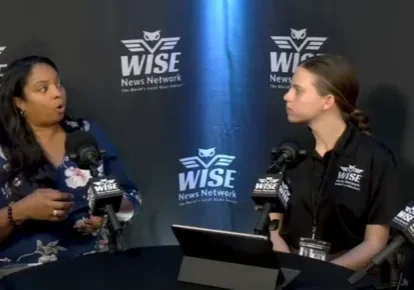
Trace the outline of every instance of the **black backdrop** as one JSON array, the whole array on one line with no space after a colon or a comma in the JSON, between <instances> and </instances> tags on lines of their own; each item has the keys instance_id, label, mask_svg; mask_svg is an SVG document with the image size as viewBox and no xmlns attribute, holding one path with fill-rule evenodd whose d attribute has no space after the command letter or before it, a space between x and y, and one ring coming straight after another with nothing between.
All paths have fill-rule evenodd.
<instances>
[{"instance_id":1,"label":"black backdrop","mask_svg":"<svg viewBox=\"0 0 414 290\"><path fill-rule=\"evenodd\" d=\"M282 139L289 127L286 121L282 96L295 61L316 53L337 53L346 55L356 65L362 86L359 106L371 117L375 134L394 150L401 163L401 186L407 197L413 195L413 184L408 182L413 172L414 155L411 151L414 141L411 132L414 123L411 118L414 108L412 78L412 54L414 47L411 35L414 6L413 1L277 0L135 0L121 1L111 0L91 1L82 0L62 1L15 1L0 4L0 47L5 47L0 56L0 67L15 58L27 54L43 54L52 58L59 66L68 92L70 115L98 120L114 142L133 178L140 187L144 200L142 208L128 234L130 241L136 245L174 244L175 240L170 230L171 223L181 223L247 232L251 231L256 217L250 197L255 180L266 168L270 148Z\"/></svg>"}]
</instances>

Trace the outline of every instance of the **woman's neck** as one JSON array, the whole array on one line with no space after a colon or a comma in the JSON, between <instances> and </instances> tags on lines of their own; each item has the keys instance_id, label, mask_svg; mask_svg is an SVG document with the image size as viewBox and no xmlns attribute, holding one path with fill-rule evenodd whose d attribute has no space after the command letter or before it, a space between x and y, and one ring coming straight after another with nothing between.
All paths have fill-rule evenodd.
<instances>
[{"instance_id":1,"label":"woman's neck","mask_svg":"<svg viewBox=\"0 0 414 290\"><path fill-rule=\"evenodd\" d=\"M319 155L323 157L325 153L333 149L339 139L346 129L346 123L343 119L336 116L326 116L326 118L321 119L313 121L309 126L311 129L316 141L316 145L315 148Z\"/></svg>"},{"instance_id":2,"label":"woman's neck","mask_svg":"<svg viewBox=\"0 0 414 290\"><path fill-rule=\"evenodd\" d=\"M56 125L46 126L40 126L30 125L34 134L35 138L40 142L46 142L54 138L57 134L62 132L62 130L61 126L57 123Z\"/></svg>"}]
</instances>

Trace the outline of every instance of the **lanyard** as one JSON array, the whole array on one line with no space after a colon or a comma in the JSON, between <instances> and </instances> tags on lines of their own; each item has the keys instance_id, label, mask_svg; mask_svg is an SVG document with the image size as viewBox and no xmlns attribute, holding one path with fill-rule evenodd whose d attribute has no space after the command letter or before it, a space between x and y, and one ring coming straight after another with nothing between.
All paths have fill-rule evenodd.
<instances>
[{"instance_id":1,"label":"lanyard","mask_svg":"<svg viewBox=\"0 0 414 290\"><path fill-rule=\"evenodd\" d=\"M311 163L310 170L311 168L310 175L311 198L312 218L312 239L316 239L317 229L318 220L322 196L323 191L325 187L329 176L329 172L333 162L334 158L335 151L332 151L328 161L328 164L325 169L323 173L323 179L319 188L319 191L316 187L314 169L315 171L315 160L311 159L312 165Z\"/></svg>"}]
</instances>

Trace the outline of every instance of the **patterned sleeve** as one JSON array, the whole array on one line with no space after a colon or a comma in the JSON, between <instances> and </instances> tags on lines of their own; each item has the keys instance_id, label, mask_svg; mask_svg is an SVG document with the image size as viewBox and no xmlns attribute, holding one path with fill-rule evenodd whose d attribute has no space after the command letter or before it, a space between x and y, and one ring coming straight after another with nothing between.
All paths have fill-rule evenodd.
<instances>
[{"instance_id":1,"label":"patterned sleeve","mask_svg":"<svg viewBox=\"0 0 414 290\"><path fill-rule=\"evenodd\" d=\"M117 213L118 219L125 222L131 220L134 215L138 210L142 201L141 196L134 182L131 180L126 172L124 165L120 159L112 143L101 128L96 123L88 121L83 121L84 123L83 129L95 137L101 150L105 150L106 152L104 159L104 171L105 175L111 175L115 177L124 191L125 193L123 202L121 206L121 210Z\"/></svg>"}]
</instances>

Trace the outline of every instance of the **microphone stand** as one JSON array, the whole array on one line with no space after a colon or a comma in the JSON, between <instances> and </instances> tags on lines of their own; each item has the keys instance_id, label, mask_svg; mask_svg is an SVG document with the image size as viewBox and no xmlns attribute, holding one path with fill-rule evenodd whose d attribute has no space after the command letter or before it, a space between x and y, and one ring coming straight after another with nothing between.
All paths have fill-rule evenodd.
<instances>
[{"instance_id":1,"label":"microphone stand","mask_svg":"<svg viewBox=\"0 0 414 290\"><path fill-rule=\"evenodd\" d=\"M268 229L270 218L269 220L269 215L273 206L270 202L265 202L261 210L261 213L258 219L254 228L254 233L258 235L264 235L266 230L267 227ZM283 165L280 169L279 173L281 178L279 183L277 184L276 189L276 194L277 194L284 178L284 173L286 169L286 165ZM267 173L269 173L273 167L277 167L275 163L273 163L268 170Z\"/></svg>"},{"instance_id":2,"label":"microphone stand","mask_svg":"<svg viewBox=\"0 0 414 290\"><path fill-rule=\"evenodd\" d=\"M107 225L109 232L108 242L109 252L113 253L117 251L123 251L127 249L125 239L122 231L123 229L117 217L114 209L112 205L110 204L105 206L104 211L108 218L109 222ZM92 177L98 177L99 175L98 167L94 162L89 165Z\"/></svg>"},{"instance_id":3,"label":"microphone stand","mask_svg":"<svg viewBox=\"0 0 414 290\"><path fill-rule=\"evenodd\" d=\"M128 248L127 247L122 231L122 227L116 215L112 205L108 204L110 205L106 205L104 210L107 215L110 222L108 225L108 228L110 232L110 234L108 238L109 248L109 253L113 253L117 251L124 251Z\"/></svg>"}]
</instances>

